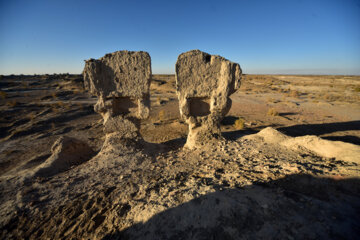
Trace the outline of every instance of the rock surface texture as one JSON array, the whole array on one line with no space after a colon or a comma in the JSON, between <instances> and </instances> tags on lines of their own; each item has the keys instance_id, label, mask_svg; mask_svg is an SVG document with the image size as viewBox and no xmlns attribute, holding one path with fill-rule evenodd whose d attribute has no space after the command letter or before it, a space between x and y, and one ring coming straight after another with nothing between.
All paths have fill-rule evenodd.
<instances>
[{"instance_id":1,"label":"rock surface texture","mask_svg":"<svg viewBox=\"0 0 360 240\"><path fill-rule=\"evenodd\" d=\"M142 140L139 131L139 120L147 118L149 115L150 104L149 93L151 77L151 60L150 55L146 52L141 51L137 52L133 51L118 51L106 55L98 60L92 59L86 61L84 71L83 70L85 88L93 94L98 96L98 100L94 107L95 111L102 115L104 122L104 131L107 135L107 138L115 138L114 141L123 143L138 142Z\"/></svg>"},{"instance_id":2,"label":"rock surface texture","mask_svg":"<svg viewBox=\"0 0 360 240\"><path fill-rule=\"evenodd\" d=\"M193 148L212 140L221 137L220 126L220 122L230 109L232 100L228 97L237 90L240 86L241 75L242 71L239 65L228 60L220 56L214 55L210 55L204 52L197 50L193 50L179 55L176 65L176 85L179 102L180 113L189 126L189 131L186 144L186 147Z\"/></svg>"},{"instance_id":3,"label":"rock surface texture","mask_svg":"<svg viewBox=\"0 0 360 240\"><path fill-rule=\"evenodd\" d=\"M73 166L78 165L90 159L94 154L93 150L89 146L88 144L80 140L70 137L62 136L54 143L51 149L52 155L43 163L37 167L31 175L38 177L48 177L67 170Z\"/></svg>"}]
</instances>

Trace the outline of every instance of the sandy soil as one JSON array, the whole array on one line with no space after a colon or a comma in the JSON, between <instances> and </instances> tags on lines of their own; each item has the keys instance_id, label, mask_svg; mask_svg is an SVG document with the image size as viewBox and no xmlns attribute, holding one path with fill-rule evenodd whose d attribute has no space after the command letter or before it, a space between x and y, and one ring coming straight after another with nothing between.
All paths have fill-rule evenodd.
<instances>
[{"instance_id":1,"label":"sandy soil","mask_svg":"<svg viewBox=\"0 0 360 240\"><path fill-rule=\"evenodd\" d=\"M3 76L0 82L1 92L0 119L0 235L2 239L82 239L254 239L356 239L360 232L360 90L360 78L356 76L283 76L245 75L240 90L232 96L233 106L222 123L223 139L196 150L183 149L187 133L187 127L179 117L178 106L173 75L154 75L151 87L151 117L141 123L141 134L147 143L142 149L124 150L119 149L116 154L99 152L104 140L101 117L92 110L96 99L83 91L81 75L46 75L40 76ZM61 136L70 136L85 141L95 152L95 156L83 163L51 177L23 178L49 158L51 146Z\"/></svg>"}]
</instances>

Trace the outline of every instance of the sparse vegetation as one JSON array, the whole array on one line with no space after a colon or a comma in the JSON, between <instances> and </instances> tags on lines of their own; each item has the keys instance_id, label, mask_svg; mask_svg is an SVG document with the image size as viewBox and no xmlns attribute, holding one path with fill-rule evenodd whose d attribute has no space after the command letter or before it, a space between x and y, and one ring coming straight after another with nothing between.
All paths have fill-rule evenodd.
<instances>
[{"instance_id":1,"label":"sparse vegetation","mask_svg":"<svg viewBox=\"0 0 360 240\"><path fill-rule=\"evenodd\" d=\"M291 90L288 95L290 97L296 98L300 96L300 93L299 92L295 90Z\"/></svg>"},{"instance_id":2,"label":"sparse vegetation","mask_svg":"<svg viewBox=\"0 0 360 240\"><path fill-rule=\"evenodd\" d=\"M4 99L7 97L7 93L3 91L0 91L0 96L3 100Z\"/></svg>"},{"instance_id":3,"label":"sparse vegetation","mask_svg":"<svg viewBox=\"0 0 360 240\"><path fill-rule=\"evenodd\" d=\"M28 120L32 120L31 121L35 119L36 115L36 113L34 112L30 112L27 117L30 119Z\"/></svg>"},{"instance_id":4,"label":"sparse vegetation","mask_svg":"<svg viewBox=\"0 0 360 240\"><path fill-rule=\"evenodd\" d=\"M159 120L161 121L165 120L165 112L166 111L163 110L159 111L158 116Z\"/></svg>"},{"instance_id":5,"label":"sparse vegetation","mask_svg":"<svg viewBox=\"0 0 360 240\"><path fill-rule=\"evenodd\" d=\"M240 130L244 129L245 125L245 122L243 118L239 117L234 123L234 125L233 125L236 130Z\"/></svg>"},{"instance_id":6,"label":"sparse vegetation","mask_svg":"<svg viewBox=\"0 0 360 240\"><path fill-rule=\"evenodd\" d=\"M16 100L11 100L13 101L8 101L7 104L8 106L13 107L17 106L18 104Z\"/></svg>"},{"instance_id":7,"label":"sparse vegetation","mask_svg":"<svg viewBox=\"0 0 360 240\"><path fill-rule=\"evenodd\" d=\"M157 105L161 105L161 98L158 96L156 99L156 101Z\"/></svg>"},{"instance_id":8,"label":"sparse vegetation","mask_svg":"<svg viewBox=\"0 0 360 240\"><path fill-rule=\"evenodd\" d=\"M26 88L29 86L29 83L25 81L23 81L22 84L23 87Z\"/></svg>"},{"instance_id":9,"label":"sparse vegetation","mask_svg":"<svg viewBox=\"0 0 360 240\"><path fill-rule=\"evenodd\" d=\"M272 116L279 116L279 115L278 111L274 108L270 108L267 113L267 115Z\"/></svg>"}]
</instances>

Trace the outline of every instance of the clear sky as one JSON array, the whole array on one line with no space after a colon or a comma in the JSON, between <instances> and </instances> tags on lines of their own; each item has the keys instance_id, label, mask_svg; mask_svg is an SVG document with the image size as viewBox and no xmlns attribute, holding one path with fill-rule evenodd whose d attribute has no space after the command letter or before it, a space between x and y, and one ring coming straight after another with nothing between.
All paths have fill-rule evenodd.
<instances>
[{"instance_id":1,"label":"clear sky","mask_svg":"<svg viewBox=\"0 0 360 240\"><path fill-rule=\"evenodd\" d=\"M153 73L174 73L174 67L178 54L193 49L199 49L208 53L220 55L241 65L244 73L325 74L360 74L360 0L249 0L229 1L225 0L209 1L184 0L178 1L145 1L131 0L127 1L95 0L0 0L0 74L67 73L81 73L85 59L102 57L107 53L119 50L141 50L149 52L151 56Z\"/></svg>"}]
</instances>

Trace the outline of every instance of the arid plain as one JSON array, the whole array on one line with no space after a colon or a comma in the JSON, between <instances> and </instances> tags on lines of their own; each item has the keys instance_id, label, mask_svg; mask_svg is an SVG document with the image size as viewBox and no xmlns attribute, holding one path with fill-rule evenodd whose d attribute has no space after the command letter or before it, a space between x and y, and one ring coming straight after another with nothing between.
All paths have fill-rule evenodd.
<instances>
[{"instance_id":1,"label":"arid plain","mask_svg":"<svg viewBox=\"0 0 360 240\"><path fill-rule=\"evenodd\" d=\"M332 239L337 238L354 239L360 232L360 76L263 75L243 75L240 89L231 96L232 106L221 125L223 137L218 143L199 149L192 150L184 149L188 128L180 116L174 75L153 75L150 89L151 109L149 118L141 121L140 133L147 143L144 148L122 153L115 159L97 155L104 142L102 118L92 109L97 100L84 89L82 75L2 76L0 83L1 91L0 104L0 230L2 239L75 239L86 238L109 239L269 239L293 239ZM87 160L82 163L48 177L24 178L51 156L52 145L60 136L70 136L86 142L93 150Z\"/></svg>"}]
</instances>

